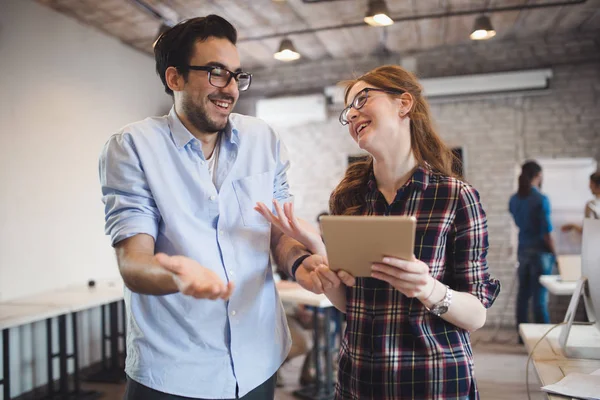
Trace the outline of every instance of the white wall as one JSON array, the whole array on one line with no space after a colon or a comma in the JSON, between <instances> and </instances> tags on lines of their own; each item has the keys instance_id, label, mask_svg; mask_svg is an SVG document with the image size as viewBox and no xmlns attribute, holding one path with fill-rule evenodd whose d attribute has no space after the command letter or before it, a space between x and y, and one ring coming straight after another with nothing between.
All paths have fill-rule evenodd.
<instances>
[{"instance_id":1,"label":"white wall","mask_svg":"<svg viewBox=\"0 0 600 400\"><path fill-rule=\"evenodd\" d=\"M109 278L118 275L113 253L103 231L103 206L101 202L97 168L98 156L106 139L123 125L149 116L168 112L171 100L162 90L162 86L154 71L154 62L152 58L48 8L29 0L3 0L0 18L0 173L0 301L6 300L91 279Z\"/></svg>"},{"instance_id":2,"label":"white wall","mask_svg":"<svg viewBox=\"0 0 600 400\"><path fill-rule=\"evenodd\" d=\"M167 113L171 103L154 71L154 60L106 35L30 0L0 0L0 302L72 284L86 284L89 279L103 280L118 277L114 254L103 231L104 216L97 170L98 157L105 141L123 125L149 116ZM15 396L46 382L44 322L11 330L11 393ZM99 359L99 310L91 310L80 315L80 360L83 367Z\"/></svg>"}]
</instances>

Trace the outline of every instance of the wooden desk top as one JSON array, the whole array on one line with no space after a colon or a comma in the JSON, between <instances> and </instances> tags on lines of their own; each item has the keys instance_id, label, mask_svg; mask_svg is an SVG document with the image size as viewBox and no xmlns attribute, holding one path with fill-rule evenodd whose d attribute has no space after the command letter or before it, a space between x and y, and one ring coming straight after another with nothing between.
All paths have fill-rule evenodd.
<instances>
[{"instance_id":1,"label":"wooden desk top","mask_svg":"<svg viewBox=\"0 0 600 400\"><path fill-rule=\"evenodd\" d=\"M286 302L294 304L300 304L322 308L326 308L334 306L324 294L316 294L304 289L298 284L294 282L281 281L277 283L277 289L282 302Z\"/></svg>"},{"instance_id":2,"label":"wooden desk top","mask_svg":"<svg viewBox=\"0 0 600 400\"><path fill-rule=\"evenodd\" d=\"M5 329L36 322L61 315L84 310L123 300L123 286L122 281L116 282L98 282L95 287L90 288L86 284L76 285L31 296L0 303L0 329ZM321 308L333 307L325 295L318 295L301 288L297 283L289 282L284 282L277 285L280 298L284 302L313 306Z\"/></svg>"},{"instance_id":3,"label":"wooden desk top","mask_svg":"<svg viewBox=\"0 0 600 400\"><path fill-rule=\"evenodd\" d=\"M121 280L117 282L97 282L95 286L90 288L87 284L73 285L64 288L6 302L9 304L28 305L43 305L67 308L69 312L77 312L115 302L123 299L123 284Z\"/></svg>"},{"instance_id":4,"label":"wooden desk top","mask_svg":"<svg viewBox=\"0 0 600 400\"><path fill-rule=\"evenodd\" d=\"M69 311L67 307L59 307L48 305L36 304L38 305L28 304L16 304L0 303L0 330L16 327L44 320L48 318L52 318L60 315L67 314Z\"/></svg>"},{"instance_id":5,"label":"wooden desk top","mask_svg":"<svg viewBox=\"0 0 600 400\"><path fill-rule=\"evenodd\" d=\"M87 284L76 285L31 296L16 299L0 303L0 329L6 329L36 322L58 316L96 307L123 299L123 286L122 282L98 282L95 287L89 288Z\"/></svg>"}]
</instances>

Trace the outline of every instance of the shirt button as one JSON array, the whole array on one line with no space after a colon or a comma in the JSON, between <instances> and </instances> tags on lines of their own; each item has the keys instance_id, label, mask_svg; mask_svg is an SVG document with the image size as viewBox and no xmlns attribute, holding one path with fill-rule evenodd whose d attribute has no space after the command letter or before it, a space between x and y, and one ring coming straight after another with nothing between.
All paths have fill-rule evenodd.
<instances>
[{"instance_id":1,"label":"shirt button","mask_svg":"<svg viewBox=\"0 0 600 400\"><path fill-rule=\"evenodd\" d=\"M229 271L230 275L234 275L236 273L232 270Z\"/></svg>"},{"instance_id":2,"label":"shirt button","mask_svg":"<svg viewBox=\"0 0 600 400\"><path fill-rule=\"evenodd\" d=\"M209 197L210 201L215 201L216 197L216 196L213 195Z\"/></svg>"},{"instance_id":3,"label":"shirt button","mask_svg":"<svg viewBox=\"0 0 600 400\"><path fill-rule=\"evenodd\" d=\"M235 310L231 312L231 315L234 316L236 315L236 311Z\"/></svg>"},{"instance_id":4,"label":"shirt button","mask_svg":"<svg viewBox=\"0 0 600 400\"><path fill-rule=\"evenodd\" d=\"M202 159L200 162L201 165L204 165L205 163L204 159L203 161Z\"/></svg>"}]
</instances>

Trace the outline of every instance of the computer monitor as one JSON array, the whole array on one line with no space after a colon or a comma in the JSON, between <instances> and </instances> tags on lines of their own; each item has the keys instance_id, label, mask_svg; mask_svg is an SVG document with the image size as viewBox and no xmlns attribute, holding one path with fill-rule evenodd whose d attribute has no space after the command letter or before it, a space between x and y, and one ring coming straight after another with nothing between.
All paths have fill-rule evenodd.
<instances>
[{"instance_id":1,"label":"computer monitor","mask_svg":"<svg viewBox=\"0 0 600 400\"><path fill-rule=\"evenodd\" d=\"M586 309L590 322L595 321L596 328L600 331L600 219L584 219L583 230L582 255L582 276L587 278L588 285L588 290L583 298L586 302Z\"/></svg>"},{"instance_id":2,"label":"computer monitor","mask_svg":"<svg viewBox=\"0 0 600 400\"><path fill-rule=\"evenodd\" d=\"M566 356L571 357L590 359L600 359L600 220L594 219L584 219L582 238L581 271L582 276L577 285L565 316L565 324L559 337L559 342ZM577 336L573 335L574 316L580 297L583 297L588 318L591 324L577 330Z\"/></svg>"}]
</instances>

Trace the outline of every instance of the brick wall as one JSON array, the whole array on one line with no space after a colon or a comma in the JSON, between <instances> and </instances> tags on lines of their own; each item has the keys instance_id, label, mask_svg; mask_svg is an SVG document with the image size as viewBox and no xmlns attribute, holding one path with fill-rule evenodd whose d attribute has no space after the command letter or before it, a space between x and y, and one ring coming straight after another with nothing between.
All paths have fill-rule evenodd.
<instances>
[{"instance_id":1,"label":"brick wall","mask_svg":"<svg viewBox=\"0 0 600 400\"><path fill-rule=\"evenodd\" d=\"M508 198L515 190L518 165L525 159L539 157L594 157L600 161L600 61L596 60L599 54L596 41L560 42L542 40L536 45L533 41L523 44L495 45L496 50L511 50L525 59L520 65L514 60L507 62L513 70L527 67L552 67L554 73L549 90L533 92L436 100L430 104L440 136L451 146L464 146L466 165L466 179L479 190L488 218L490 238L489 264L491 273L503 282L503 292L489 313L488 324L494 324L500 321L507 325L514 324L514 292L509 299L509 292L514 279L516 232L507 209ZM293 164L290 175L299 215L312 222L321 211L327 210L329 195L342 176L346 166L347 156L360 152L345 129L337 121L337 110L332 110L330 121L279 130L290 152ZM479 44L474 51L460 48L454 53L448 50L440 50L419 56L419 69L425 76L451 75L463 73L490 72L498 70L502 57L492 55L487 65ZM448 64L447 59L463 59L463 64L455 62ZM545 58L544 54L551 54L557 65L552 66L551 57ZM578 63L565 63L570 58ZM471 58L469 52L479 53Z\"/></svg>"}]
</instances>

